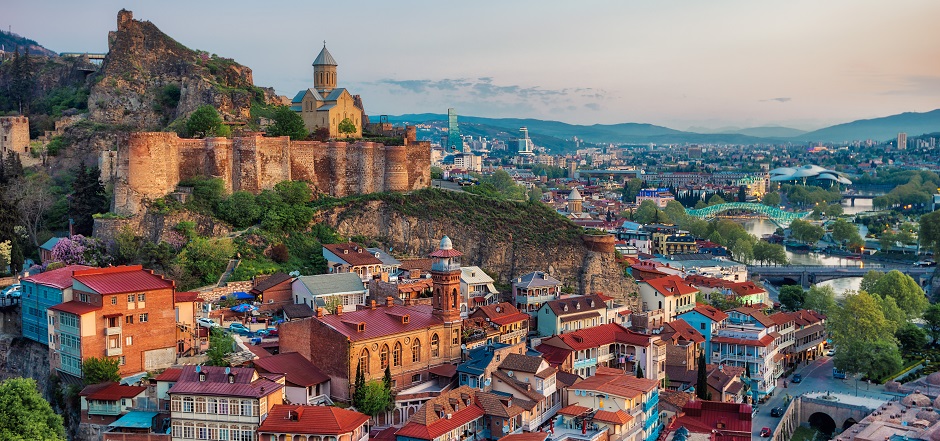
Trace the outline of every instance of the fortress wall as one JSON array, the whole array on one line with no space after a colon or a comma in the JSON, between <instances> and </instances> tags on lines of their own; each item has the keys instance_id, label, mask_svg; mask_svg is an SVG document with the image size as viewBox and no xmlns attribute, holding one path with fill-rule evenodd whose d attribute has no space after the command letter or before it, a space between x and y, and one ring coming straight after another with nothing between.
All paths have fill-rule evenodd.
<instances>
[{"instance_id":1,"label":"fortress wall","mask_svg":"<svg viewBox=\"0 0 940 441\"><path fill-rule=\"evenodd\" d=\"M256 194L261 191L259 178L260 170L255 137L248 137L244 138L238 138L237 142L233 145L233 151L234 155L233 162L233 191L248 191Z\"/></svg>"},{"instance_id":2,"label":"fortress wall","mask_svg":"<svg viewBox=\"0 0 940 441\"><path fill-rule=\"evenodd\" d=\"M385 168L384 166L385 184L385 190L390 191L407 191L409 188L408 161L408 151L406 146L385 146L384 150Z\"/></svg>"},{"instance_id":3,"label":"fortress wall","mask_svg":"<svg viewBox=\"0 0 940 441\"><path fill-rule=\"evenodd\" d=\"M291 179L290 168L290 138L285 136L274 138L270 138L255 136L255 141L258 172L258 190L273 188L278 183Z\"/></svg>"},{"instance_id":4,"label":"fortress wall","mask_svg":"<svg viewBox=\"0 0 940 441\"><path fill-rule=\"evenodd\" d=\"M347 142L330 142L327 147L328 155L326 163L327 169L325 173L321 174L321 181L324 185L319 188L326 190L330 194L337 197L343 197L347 195L349 181L346 178L347 162ZM325 177L327 182L323 182Z\"/></svg>"},{"instance_id":5,"label":"fortress wall","mask_svg":"<svg viewBox=\"0 0 940 441\"><path fill-rule=\"evenodd\" d=\"M407 146L407 166L408 186L407 190L412 190L429 187L431 182L430 173L430 141L418 141Z\"/></svg>"},{"instance_id":6,"label":"fortress wall","mask_svg":"<svg viewBox=\"0 0 940 441\"><path fill-rule=\"evenodd\" d=\"M290 141L288 137L266 138L258 136L234 138L180 139L175 133L161 132L132 133L119 147L115 164L115 188L112 208L116 213L132 215L141 211L144 200L160 198L175 190L180 180L198 176L210 176L222 178L227 192L243 190L257 194L285 180L305 181L313 185L317 191L340 197L354 194L384 191L407 191L430 186L430 143L421 141L404 146L389 146L368 142L349 144L342 142Z\"/></svg>"},{"instance_id":7,"label":"fortress wall","mask_svg":"<svg viewBox=\"0 0 940 441\"><path fill-rule=\"evenodd\" d=\"M374 143L368 142L359 142L353 144L347 148L347 165L346 174L344 178L349 185L348 192L365 193L374 192L374 178L373 174L374 164Z\"/></svg>"},{"instance_id":8,"label":"fortress wall","mask_svg":"<svg viewBox=\"0 0 940 441\"><path fill-rule=\"evenodd\" d=\"M232 140L221 138L213 138L206 141L204 149L205 158L204 175L218 177L223 180L225 190L228 194L234 191L234 184L233 180L234 172L234 146Z\"/></svg>"},{"instance_id":9,"label":"fortress wall","mask_svg":"<svg viewBox=\"0 0 940 441\"><path fill-rule=\"evenodd\" d=\"M179 170L179 139L175 133L149 132L131 134L126 145L119 147L118 156L127 156L126 171L123 177L119 177L117 187L123 187L115 190L116 201L120 190L122 203L121 209L136 213L142 200L153 199L163 197L175 188L180 179ZM121 155L122 151L126 154Z\"/></svg>"},{"instance_id":10,"label":"fortress wall","mask_svg":"<svg viewBox=\"0 0 940 441\"><path fill-rule=\"evenodd\" d=\"M315 186L318 186L316 170L317 156L316 151L324 149L323 143L315 141L291 141L288 147L290 158L289 169L289 173L292 180L304 181L310 183Z\"/></svg>"}]
</instances>

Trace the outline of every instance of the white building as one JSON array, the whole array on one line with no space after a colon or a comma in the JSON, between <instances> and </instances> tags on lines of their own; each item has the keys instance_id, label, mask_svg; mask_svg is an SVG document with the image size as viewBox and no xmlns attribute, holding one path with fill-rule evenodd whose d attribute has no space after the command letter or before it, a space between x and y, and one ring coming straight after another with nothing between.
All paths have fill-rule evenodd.
<instances>
[{"instance_id":1,"label":"white building","mask_svg":"<svg viewBox=\"0 0 940 441\"><path fill-rule=\"evenodd\" d=\"M498 300L498 292L495 288L493 279L477 266L471 266L467 267L461 267L461 275L460 279L461 293L461 304L460 313L462 318L467 318L470 312L480 305L486 305L494 303Z\"/></svg>"},{"instance_id":2,"label":"white building","mask_svg":"<svg viewBox=\"0 0 940 441\"><path fill-rule=\"evenodd\" d=\"M358 305L364 305L368 292L359 276L355 273L335 273L329 274L306 276L300 276L291 283L292 293L294 303L307 305L314 309L318 307L323 307L330 313L335 313L335 306L343 305L343 312L351 312L356 311Z\"/></svg>"}]
</instances>

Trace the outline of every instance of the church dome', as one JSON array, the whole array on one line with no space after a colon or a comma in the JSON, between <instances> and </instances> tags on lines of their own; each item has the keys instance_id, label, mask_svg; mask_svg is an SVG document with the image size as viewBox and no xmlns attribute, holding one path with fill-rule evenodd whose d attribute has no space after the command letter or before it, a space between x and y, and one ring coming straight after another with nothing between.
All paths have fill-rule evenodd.
<instances>
[{"instance_id":1,"label":"church dome',","mask_svg":"<svg viewBox=\"0 0 940 441\"><path fill-rule=\"evenodd\" d=\"M934 372L927 376L925 381L929 384L933 386L940 386L940 372Z\"/></svg>"},{"instance_id":2,"label":"church dome',","mask_svg":"<svg viewBox=\"0 0 940 441\"><path fill-rule=\"evenodd\" d=\"M940 409L940 396L939 396L934 400L933 405L933 407L937 409Z\"/></svg>"},{"instance_id":3,"label":"church dome',","mask_svg":"<svg viewBox=\"0 0 940 441\"><path fill-rule=\"evenodd\" d=\"M324 45L321 51L313 63L314 66L320 65L337 66L338 64L327 49L325 41L324 40Z\"/></svg>"},{"instance_id":4,"label":"church dome',","mask_svg":"<svg viewBox=\"0 0 940 441\"><path fill-rule=\"evenodd\" d=\"M584 199L582 197L576 188L574 188L569 194L567 198L567 200L572 201L580 201Z\"/></svg>"},{"instance_id":5,"label":"church dome',","mask_svg":"<svg viewBox=\"0 0 940 441\"><path fill-rule=\"evenodd\" d=\"M901 399L901 404L902 404L908 407L927 407L932 405L930 398L920 393L915 392Z\"/></svg>"},{"instance_id":6,"label":"church dome',","mask_svg":"<svg viewBox=\"0 0 940 441\"><path fill-rule=\"evenodd\" d=\"M453 249L453 245L451 239L447 236L446 235L441 239L439 249L444 250L449 250Z\"/></svg>"}]
</instances>

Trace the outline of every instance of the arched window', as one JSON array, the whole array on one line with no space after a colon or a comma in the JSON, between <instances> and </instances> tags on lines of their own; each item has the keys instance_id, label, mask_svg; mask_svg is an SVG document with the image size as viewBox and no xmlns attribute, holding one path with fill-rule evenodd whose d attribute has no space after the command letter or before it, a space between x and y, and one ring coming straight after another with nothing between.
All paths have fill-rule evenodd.
<instances>
[{"instance_id":1,"label":"arched window',","mask_svg":"<svg viewBox=\"0 0 940 441\"><path fill-rule=\"evenodd\" d=\"M386 344L382 346L380 354L380 367L381 369L385 369L388 365L389 357L389 349L387 344Z\"/></svg>"},{"instance_id":2,"label":"arched window',","mask_svg":"<svg viewBox=\"0 0 940 441\"><path fill-rule=\"evenodd\" d=\"M415 338L412 343L412 347L413 363L417 363L421 361L421 343L419 339Z\"/></svg>"},{"instance_id":3,"label":"arched window',","mask_svg":"<svg viewBox=\"0 0 940 441\"><path fill-rule=\"evenodd\" d=\"M453 288L452 295L452 307L456 309L458 306L458 300L459 296L457 290Z\"/></svg>"},{"instance_id":4,"label":"arched window',","mask_svg":"<svg viewBox=\"0 0 940 441\"><path fill-rule=\"evenodd\" d=\"M393 352L392 362L394 366L402 366L402 346L400 342L396 342Z\"/></svg>"},{"instance_id":5,"label":"arched window',","mask_svg":"<svg viewBox=\"0 0 940 441\"><path fill-rule=\"evenodd\" d=\"M361 352L360 352L358 369L364 374L368 374L370 372L369 353L367 349L363 348Z\"/></svg>"},{"instance_id":6,"label":"arched window',","mask_svg":"<svg viewBox=\"0 0 940 441\"><path fill-rule=\"evenodd\" d=\"M430 341L431 355L431 357L438 357L440 356L439 349L439 341L440 343L439 337L437 334L433 334Z\"/></svg>"}]
</instances>

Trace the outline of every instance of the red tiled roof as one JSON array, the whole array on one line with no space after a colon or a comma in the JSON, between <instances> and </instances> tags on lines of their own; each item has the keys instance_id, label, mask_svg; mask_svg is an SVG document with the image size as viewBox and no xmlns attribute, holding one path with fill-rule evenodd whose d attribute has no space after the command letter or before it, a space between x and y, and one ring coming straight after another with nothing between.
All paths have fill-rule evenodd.
<instances>
[{"instance_id":1,"label":"red tiled roof","mask_svg":"<svg viewBox=\"0 0 940 441\"><path fill-rule=\"evenodd\" d=\"M81 315L102 309L102 307L91 304L73 300L73 301L66 302L55 305L49 308L51 310L55 310L81 316Z\"/></svg>"},{"instance_id":2,"label":"red tiled roof","mask_svg":"<svg viewBox=\"0 0 940 441\"><path fill-rule=\"evenodd\" d=\"M93 268L93 267L82 265L70 265L65 267L45 272L28 277L23 280L25 282L31 282L40 285L48 286L60 289L65 289L72 286L72 275L74 271L84 270Z\"/></svg>"},{"instance_id":3,"label":"red tiled roof","mask_svg":"<svg viewBox=\"0 0 940 441\"><path fill-rule=\"evenodd\" d=\"M642 280L640 283L646 283L665 297L670 297L676 295L683 295L694 294L699 291L686 283L681 277L674 275L669 275L659 278Z\"/></svg>"},{"instance_id":4,"label":"red tiled roof","mask_svg":"<svg viewBox=\"0 0 940 441\"><path fill-rule=\"evenodd\" d=\"M258 429L259 433L323 434L328 435L338 435L352 432L367 422L369 417L358 412L329 406L292 405L284 404L277 404L272 407L267 417Z\"/></svg>"},{"instance_id":5,"label":"red tiled roof","mask_svg":"<svg viewBox=\"0 0 940 441\"><path fill-rule=\"evenodd\" d=\"M575 405L569 405L559 410L557 413L562 415L573 416L579 416L591 410L588 408L583 406Z\"/></svg>"},{"instance_id":6,"label":"red tiled roof","mask_svg":"<svg viewBox=\"0 0 940 441\"><path fill-rule=\"evenodd\" d=\"M542 353L542 357L553 366L558 366L564 363L568 356L572 351L572 350L549 345L543 343L536 348L535 348L538 352Z\"/></svg>"},{"instance_id":7,"label":"red tiled roof","mask_svg":"<svg viewBox=\"0 0 940 441\"><path fill-rule=\"evenodd\" d=\"M73 274L73 278L96 292L100 294L115 294L171 288L175 287L175 282L155 274L150 270L145 270L139 265L121 266L77 271Z\"/></svg>"},{"instance_id":8,"label":"red tiled roof","mask_svg":"<svg viewBox=\"0 0 940 441\"><path fill-rule=\"evenodd\" d=\"M285 374L287 382L300 386L311 386L329 381L330 378L326 375L316 366L297 352L287 352L254 360L255 367L264 372Z\"/></svg>"},{"instance_id":9,"label":"red tiled roof","mask_svg":"<svg viewBox=\"0 0 940 441\"><path fill-rule=\"evenodd\" d=\"M756 294L766 293L766 290L764 288L757 285L751 281L746 281L742 282L732 283L730 287L735 294L739 296L744 296Z\"/></svg>"},{"instance_id":10,"label":"red tiled roof","mask_svg":"<svg viewBox=\"0 0 940 441\"><path fill-rule=\"evenodd\" d=\"M593 417L593 420L608 423L619 425L623 425L635 418L622 410L614 412L603 410L598 410Z\"/></svg>"},{"instance_id":11,"label":"red tiled roof","mask_svg":"<svg viewBox=\"0 0 940 441\"><path fill-rule=\"evenodd\" d=\"M417 258L415 259L402 259L401 262L400 268L406 270L418 269L425 272L429 272L434 259L426 258Z\"/></svg>"},{"instance_id":12,"label":"red tiled roof","mask_svg":"<svg viewBox=\"0 0 940 441\"><path fill-rule=\"evenodd\" d=\"M638 397L644 393L648 393L656 389L658 385L658 381L654 379L640 378L624 374L618 370L614 370L616 373L605 371L598 369L598 372L593 376L578 382L571 386L571 388L582 390L587 390L601 392L626 398L633 398Z\"/></svg>"},{"instance_id":13,"label":"red tiled roof","mask_svg":"<svg viewBox=\"0 0 940 441\"><path fill-rule=\"evenodd\" d=\"M390 307L378 307L374 309L364 309L337 315L327 315L323 317L316 318L346 336L353 341L357 341L423 329L443 323L440 319L432 315L432 305L415 305L407 306L395 305ZM358 332L359 323L365 323L364 331ZM408 323L403 323L402 316L409 315Z\"/></svg>"},{"instance_id":14,"label":"red tiled roof","mask_svg":"<svg viewBox=\"0 0 940 441\"><path fill-rule=\"evenodd\" d=\"M340 244L326 244L322 246L347 263L352 266L371 265L382 265L381 260L376 257L367 250L362 245L354 243L342 243Z\"/></svg>"},{"instance_id":15,"label":"red tiled roof","mask_svg":"<svg viewBox=\"0 0 940 441\"><path fill-rule=\"evenodd\" d=\"M692 310L716 322L722 321L728 318L728 314L712 306L706 305L696 305Z\"/></svg>"},{"instance_id":16,"label":"red tiled roof","mask_svg":"<svg viewBox=\"0 0 940 441\"><path fill-rule=\"evenodd\" d=\"M174 295L174 302L178 303L199 302L200 300L198 292L176 292Z\"/></svg>"},{"instance_id":17,"label":"red tiled roof","mask_svg":"<svg viewBox=\"0 0 940 441\"><path fill-rule=\"evenodd\" d=\"M768 316L768 318L772 320L775 324L779 325L783 325L787 323L793 322L795 321L795 317L789 313L782 312L778 312Z\"/></svg>"},{"instance_id":18,"label":"red tiled roof","mask_svg":"<svg viewBox=\"0 0 940 441\"><path fill-rule=\"evenodd\" d=\"M573 296L561 299L546 302L543 306L551 309L557 317L570 314L578 314L590 311L595 311L605 309L607 305L598 295L587 295L585 296ZM567 310L564 309L567 305ZM593 307L591 304L593 301Z\"/></svg>"},{"instance_id":19,"label":"red tiled roof","mask_svg":"<svg viewBox=\"0 0 940 441\"><path fill-rule=\"evenodd\" d=\"M89 400L117 401L123 398L134 398L147 390L147 386L126 386L113 382L88 386L81 391L79 395L85 397Z\"/></svg>"},{"instance_id":20,"label":"red tiled roof","mask_svg":"<svg viewBox=\"0 0 940 441\"><path fill-rule=\"evenodd\" d=\"M744 339L719 336L715 336L711 338L712 343L722 343L765 347L773 343L774 337L770 335L766 335L758 340L750 339Z\"/></svg>"},{"instance_id":21,"label":"red tiled roof","mask_svg":"<svg viewBox=\"0 0 940 441\"><path fill-rule=\"evenodd\" d=\"M713 435L713 439L717 441L747 441L751 439L752 425L752 411L751 406L747 404L695 400L687 402L683 409L683 413L678 416L670 426L669 432L683 426L691 432ZM723 426L722 430L717 430L719 421Z\"/></svg>"},{"instance_id":22,"label":"red tiled roof","mask_svg":"<svg viewBox=\"0 0 940 441\"><path fill-rule=\"evenodd\" d=\"M695 329L684 320L680 318L667 323L666 325L675 331L676 335L683 340L690 341L696 343L701 343L705 341L704 336L699 331Z\"/></svg>"},{"instance_id":23,"label":"red tiled roof","mask_svg":"<svg viewBox=\"0 0 940 441\"><path fill-rule=\"evenodd\" d=\"M529 319L529 315L518 311L518 309L508 302L503 302L495 305L487 305L479 306L477 310L471 316L475 317L480 316L484 316L490 319L490 321L499 325L505 325Z\"/></svg>"},{"instance_id":24,"label":"red tiled roof","mask_svg":"<svg viewBox=\"0 0 940 441\"><path fill-rule=\"evenodd\" d=\"M154 379L157 381L162 381L173 382L178 381L182 373L182 369L178 368L168 368Z\"/></svg>"},{"instance_id":25,"label":"red tiled roof","mask_svg":"<svg viewBox=\"0 0 940 441\"><path fill-rule=\"evenodd\" d=\"M277 272L257 282L250 291L251 293L256 295L276 286L282 283L291 281L293 277L282 272Z\"/></svg>"},{"instance_id":26,"label":"red tiled roof","mask_svg":"<svg viewBox=\"0 0 940 441\"><path fill-rule=\"evenodd\" d=\"M502 437L497 441L545 441L550 434L547 432L525 432L524 433L510 434Z\"/></svg>"},{"instance_id":27,"label":"red tiled roof","mask_svg":"<svg viewBox=\"0 0 940 441\"><path fill-rule=\"evenodd\" d=\"M445 418L439 419L427 425L414 421L409 422L395 433L398 436L403 436L426 440L432 440L470 422L481 418L484 414L483 409L474 404L469 406L463 407L455 413L451 414L451 418Z\"/></svg>"},{"instance_id":28,"label":"red tiled roof","mask_svg":"<svg viewBox=\"0 0 940 441\"><path fill-rule=\"evenodd\" d=\"M750 316L760 323L765 327L769 327L775 324L774 320L772 319L757 308L743 306L729 310L732 312L738 312L742 314Z\"/></svg>"},{"instance_id":29,"label":"red tiled roof","mask_svg":"<svg viewBox=\"0 0 940 441\"><path fill-rule=\"evenodd\" d=\"M555 336L562 340L567 345L575 350L579 350L598 347L617 342L646 347L650 346L651 341L651 337L627 329L617 323L610 323L594 327L581 329L570 333L562 334Z\"/></svg>"},{"instance_id":30,"label":"red tiled roof","mask_svg":"<svg viewBox=\"0 0 940 441\"><path fill-rule=\"evenodd\" d=\"M439 249L429 254L430 257L441 258L449 258L462 256L463 254L457 250L451 249L445 250Z\"/></svg>"},{"instance_id":31,"label":"red tiled roof","mask_svg":"<svg viewBox=\"0 0 940 441\"><path fill-rule=\"evenodd\" d=\"M211 366L199 366L202 372L206 374L206 381L199 381L199 374L196 370L197 366L184 366L179 379L167 393L172 394L180 394L258 398L280 391L284 386L267 378L252 379L255 373L253 368L230 368L231 372L235 374L234 382L230 384L224 368Z\"/></svg>"}]
</instances>

